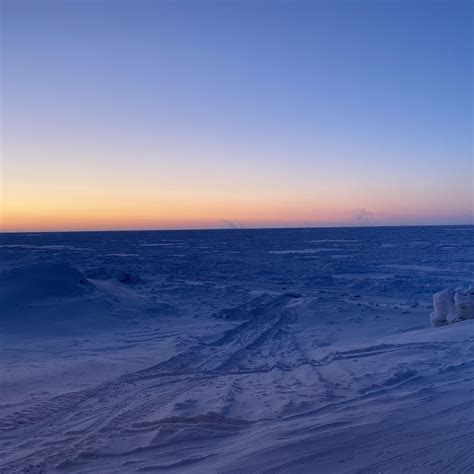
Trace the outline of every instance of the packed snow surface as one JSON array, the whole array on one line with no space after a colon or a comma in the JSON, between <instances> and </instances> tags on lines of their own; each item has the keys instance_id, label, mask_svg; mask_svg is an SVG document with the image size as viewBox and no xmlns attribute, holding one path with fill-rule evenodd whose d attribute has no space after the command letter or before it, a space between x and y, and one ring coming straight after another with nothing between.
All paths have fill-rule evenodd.
<instances>
[{"instance_id":1,"label":"packed snow surface","mask_svg":"<svg viewBox=\"0 0 474 474\"><path fill-rule=\"evenodd\" d=\"M474 227L376 228L19 234L0 234L0 473L79 472L83 473L142 472L212 473L216 472L377 473L474 473L474 320L468 318L472 310L470 287L474 278Z\"/></svg>"}]
</instances>

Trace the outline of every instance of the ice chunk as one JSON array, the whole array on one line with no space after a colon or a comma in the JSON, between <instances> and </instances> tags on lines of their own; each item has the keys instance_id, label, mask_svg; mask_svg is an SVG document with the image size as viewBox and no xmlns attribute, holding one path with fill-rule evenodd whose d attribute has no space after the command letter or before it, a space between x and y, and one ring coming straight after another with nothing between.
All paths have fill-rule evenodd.
<instances>
[{"instance_id":1,"label":"ice chunk","mask_svg":"<svg viewBox=\"0 0 474 474\"><path fill-rule=\"evenodd\" d=\"M456 313L458 318L464 320L470 319L474 319L474 288L471 287L467 290L460 290L456 291L454 298L455 306Z\"/></svg>"},{"instance_id":2,"label":"ice chunk","mask_svg":"<svg viewBox=\"0 0 474 474\"><path fill-rule=\"evenodd\" d=\"M451 287L447 289L433 295L433 302L434 310L431 314L431 322L433 327L437 327L445 325L457 318L454 300L454 291Z\"/></svg>"},{"instance_id":3,"label":"ice chunk","mask_svg":"<svg viewBox=\"0 0 474 474\"><path fill-rule=\"evenodd\" d=\"M437 327L452 323L461 320L474 319L474 289L471 285L467 290L461 289L454 290L450 288L434 294L433 297L433 302L434 310L431 314L431 322L433 327Z\"/></svg>"}]
</instances>

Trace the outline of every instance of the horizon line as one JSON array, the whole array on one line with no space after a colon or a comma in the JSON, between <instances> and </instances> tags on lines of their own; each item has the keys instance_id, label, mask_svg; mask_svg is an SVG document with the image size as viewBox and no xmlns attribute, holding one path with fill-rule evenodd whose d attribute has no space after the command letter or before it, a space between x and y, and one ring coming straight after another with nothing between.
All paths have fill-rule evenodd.
<instances>
[{"instance_id":1,"label":"horizon line","mask_svg":"<svg viewBox=\"0 0 474 474\"><path fill-rule=\"evenodd\" d=\"M137 229L106 229L102 230L98 229L69 230L24 230L20 231L14 230L0 230L0 235L7 234L31 234L74 233L95 233L118 232L176 232L207 231L218 231L261 230L276 230L333 229L386 228L419 227L474 227L474 223L461 224L381 224L359 225L305 226L271 227L242 227L188 228Z\"/></svg>"}]
</instances>

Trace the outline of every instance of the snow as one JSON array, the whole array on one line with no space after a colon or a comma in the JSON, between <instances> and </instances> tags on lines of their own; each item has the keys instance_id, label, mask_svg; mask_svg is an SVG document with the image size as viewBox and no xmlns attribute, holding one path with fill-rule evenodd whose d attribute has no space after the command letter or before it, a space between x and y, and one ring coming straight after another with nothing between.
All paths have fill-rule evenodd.
<instances>
[{"instance_id":1,"label":"snow","mask_svg":"<svg viewBox=\"0 0 474 474\"><path fill-rule=\"evenodd\" d=\"M431 314L431 320L433 327L438 327L463 320L474 319L474 288L471 286L465 290L460 288L456 290L449 288L437 293L433 294L433 302L434 310Z\"/></svg>"},{"instance_id":2,"label":"snow","mask_svg":"<svg viewBox=\"0 0 474 474\"><path fill-rule=\"evenodd\" d=\"M81 273L65 263L59 262L48 262L46 263L39 263L13 268L0 274L0 304L3 309L7 308L11 305L15 305L35 302L46 298L65 297L71 297L83 295L86 291L90 284Z\"/></svg>"},{"instance_id":3,"label":"snow","mask_svg":"<svg viewBox=\"0 0 474 474\"><path fill-rule=\"evenodd\" d=\"M269 251L269 253L274 254L307 254L338 250L336 249L338 248L309 248L309 249L287 250L277 250Z\"/></svg>"},{"instance_id":4,"label":"snow","mask_svg":"<svg viewBox=\"0 0 474 474\"><path fill-rule=\"evenodd\" d=\"M454 300L454 290L450 288L444 290L433 295L433 302L434 310L431 314L431 320L433 327L438 327L446 324L450 321L456 318L456 310Z\"/></svg>"},{"instance_id":5,"label":"snow","mask_svg":"<svg viewBox=\"0 0 474 474\"><path fill-rule=\"evenodd\" d=\"M474 319L474 289L472 286L465 290L459 290L455 292L454 299L455 307L457 315L461 320Z\"/></svg>"},{"instance_id":6,"label":"snow","mask_svg":"<svg viewBox=\"0 0 474 474\"><path fill-rule=\"evenodd\" d=\"M22 234L0 234L0 381L0 472L198 472L277 472L452 473L471 472L474 465L472 426L474 419L474 322L473 318L474 227L450 227L254 230ZM328 251L308 253L307 242L321 242ZM429 316L433 311L437 327L431 327Z\"/></svg>"}]
</instances>

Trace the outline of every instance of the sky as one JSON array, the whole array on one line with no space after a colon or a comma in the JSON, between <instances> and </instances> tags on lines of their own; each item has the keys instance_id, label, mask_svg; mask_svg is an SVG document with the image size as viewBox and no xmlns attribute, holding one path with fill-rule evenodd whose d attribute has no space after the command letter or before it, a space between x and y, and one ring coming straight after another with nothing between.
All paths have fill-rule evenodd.
<instances>
[{"instance_id":1,"label":"sky","mask_svg":"<svg viewBox=\"0 0 474 474\"><path fill-rule=\"evenodd\" d=\"M474 207L472 59L472 2L459 0L335 0L331 1L181 0L0 0L1 51L1 148L0 231L269 227L366 225L472 224Z\"/></svg>"}]
</instances>

